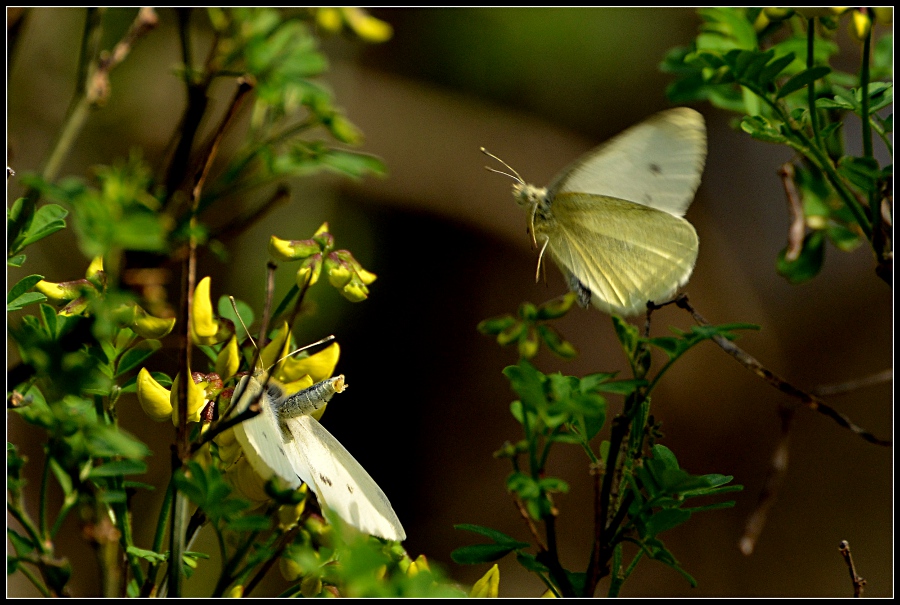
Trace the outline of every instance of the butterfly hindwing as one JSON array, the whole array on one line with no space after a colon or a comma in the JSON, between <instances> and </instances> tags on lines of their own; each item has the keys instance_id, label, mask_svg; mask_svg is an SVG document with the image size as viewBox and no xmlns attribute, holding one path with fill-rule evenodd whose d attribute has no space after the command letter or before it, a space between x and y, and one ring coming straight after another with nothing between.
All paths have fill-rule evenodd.
<instances>
[{"instance_id":1,"label":"butterfly hindwing","mask_svg":"<svg viewBox=\"0 0 900 605\"><path fill-rule=\"evenodd\" d=\"M648 301L662 302L669 299L676 289L688 280L697 257L698 243L696 232L690 224L683 219L649 207L604 196L562 193L554 198L552 226L546 233L549 238L548 251L569 278L571 287L573 277L591 293L591 302L603 311L630 315L642 311ZM542 233L544 225L538 221L535 226L537 233Z\"/></svg>"}]
</instances>

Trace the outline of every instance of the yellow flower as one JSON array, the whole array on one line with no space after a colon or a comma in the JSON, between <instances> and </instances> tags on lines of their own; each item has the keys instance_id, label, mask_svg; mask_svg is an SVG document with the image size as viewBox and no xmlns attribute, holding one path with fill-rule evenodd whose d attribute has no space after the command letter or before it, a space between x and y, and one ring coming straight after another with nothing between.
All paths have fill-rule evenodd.
<instances>
[{"instance_id":1,"label":"yellow flower","mask_svg":"<svg viewBox=\"0 0 900 605\"><path fill-rule=\"evenodd\" d=\"M166 419L170 417L172 413L172 406L170 398L170 392L157 382L146 368L142 368L138 374L136 387L138 400L145 413L152 419L158 422Z\"/></svg>"},{"instance_id":2,"label":"yellow flower","mask_svg":"<svg viewBox=\"0 0 900 605\"><path fill-rule=\"evenodd\" d=\"M391 38L393 32L392 27L388 23L374 17L364 10L360 8L343 8L341 11L345 20L350 27L359 38L367 42L378 43L383 42Z\"/></svg>"},{"instance_id":3,"label":"yellow flower","mask_svg":"<svg viewBox=\"0 0 900 605\"><path fill-rule=\"evenodd\" d=\"M191 376L187 382L188 394L187 422L199 422L201 418L201 413L208 402L206 395L205 383L196 383ZM173 424L177 426L179 417L178 406L178 386L180 378L180 372L176 377L173 383L173 387L170 393L171 415Z\"/></svg>"},{"instance_id":4,"label":"yellow flower","mask_svg":"<svg viewBox=\"0 0 900 605\"><path fill-rule=\"evenodd\" d=\"M289 352L290 340L290 332L286 321L285 320L272 339L263 349L260 353L260 362L263 368L267 369L283 358Z\"/></svg>"},{"instance_id":5,"label":"yellow flower","mask_svg":"<svg viewBox=\"0 0 900 605\"><path fill-rule=\"evenodd\" d=\"M220 324L214 316L210 293L211 278L207 276L200 280L195 289L192 304L191 330L193 343L201 345L213 345L226 339L228 334L222 333Z\"/></svg>"},{"instance_id":6,"label":"yellow flower","mask_svg":"<svg viewBox=\"0 0 900 605\"><path fill-rule=\"evenodd\" d=\"M279 371L279 378L285 382L297 380L307 374L315 384L332 376L340 355L340 347L336 341L324 349L312 355L301 358L294 357L285 359Z\"/></svg>"},{"instance_id":7,"label":"yellow flower","mask_svg":"<svg viewBox=\"0 0 900 605\"><path fill-rule=\"evenodd\" d=\"M233 335L226 345L222 349L217 356L215 367L216 373L220 376L222 380L226 380L235 374L239 368L240 356L237 340L237 336Z\"/></svg>"},{"instance_id":8,"label":"yellow flower","mask_svg":"<svg viewBox=\"0 0 900 605\"><path fill-rule=\"evenodd\" d=\"M169 334L172 330L176 322L176 318L158 318L153 316L148 313L140 306L135 304L133 310L133 318L127 325L135 332L146 339L156 339L161 338Z\"/></svg>"},{"instance_id":9,"label":"yellow flower","mask_svg":"<svg viewBox=\"0 0 900 605\"><path fill-rule=\"evenodd\" d=\"M485 575L476 582L469 594L469 597L476 598L497 598L499 590L499 569L497 563L487 571Z\"/></svg>"}]
</instances>

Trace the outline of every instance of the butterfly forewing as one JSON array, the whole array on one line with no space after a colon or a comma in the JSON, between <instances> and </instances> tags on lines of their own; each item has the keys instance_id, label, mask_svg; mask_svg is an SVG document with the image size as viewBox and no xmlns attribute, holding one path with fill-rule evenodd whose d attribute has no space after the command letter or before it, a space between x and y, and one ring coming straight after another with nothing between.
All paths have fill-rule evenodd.
<instances>
[{"instance_id":1,"label":"butterfly forewing","mask_svg":"<svg viewBox=\"0 0 900 605\"><path fill-rule=\"evenodd\" d=\"M386 496L374 480L346 449L323 426L310 416L302 416L287 420L286 425L293 438L290 446L297 448L298 458L304 460L310 472L310 486L316 494L320 504L332 510L344 520L362 531L385 539L403 541L406 535L398 518Z\"/></svg>"},{"instance_id":2,"label":"butterfly forewing","mask_svg":"<svg viewBox=\"0 0 900 605\"><path fill-rule=\"evenodd\" d=\"M683 219L655 209L610 197L572 193L561 193L553 200L553 218L548 247L550 254L567 275L576 277L591 292L591 302L601 310L627 315L638 313L645 309L647 301L662 302L669 299L676 289L688 280L697 257L698 243L696 232L690 224ZM595 211L598 204L603 204L604 212ZM538 234L544 225L537 224Z\"/></svg>"},{"instance_id":3,"label":"butterfly forewing","mask_svg":"<svg viewBox=\"0 0 900 605\"><path fill-rule=\"evenodd\" d=\"M565 192L596 194L626 200L661 210L679 217L685 213L699 185L706 154L706 131L702 115L690 108L676 108L659 113L621 133L582 157L559 174L548 189L548 200Z\"/></svg>"}]
</instances>

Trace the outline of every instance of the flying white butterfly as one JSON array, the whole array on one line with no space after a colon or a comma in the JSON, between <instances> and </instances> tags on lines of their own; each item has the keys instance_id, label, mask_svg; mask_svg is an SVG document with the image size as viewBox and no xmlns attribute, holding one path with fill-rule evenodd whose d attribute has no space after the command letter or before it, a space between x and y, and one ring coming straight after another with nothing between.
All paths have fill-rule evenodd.
<instances>
[{"instance_id":1,"label":"flying white butterfly","mask_svg":"<svg viewBox=\"0 0 900 605\"><path fill-rule=\"evenodd\" d=\"M293 394L287 394L283 385L262 372L243 377L234 391L234 414L240 414L256 401L260 403L260 414L235 426L235 434L245 455L256 472L265 479L277 476L294 489L305 482L316 495L320 505L333 511L343 520L366 533L389 540L401 541L406 538L405 531L384 492L342 444L310 415L347 387L343 376L333 377Z\"/></svg>"},{"instance_id":2,"label":"flying white butterfly","mask_svg":"<svg viewBox=\"0 0 900 605\"><path fill-rule=\"evenodd\" d=\"M512 174L490 169L514 179L513 194L517 203L529 213L533 242L541 247L537 271L546 250L565 274L570 289L577 294L583 307L590 303L606 312L632 316L644 310L648 301L665 302L690 278L698 253L698 239L695 230L683 217L699 185L706 155L706 131L702 115L690 108L675 108L657 114L623 132L586 154L557 175L548 188L530 186L509 166L482 148L484 153L501 162Z\"/></svg>"}]
</instances>

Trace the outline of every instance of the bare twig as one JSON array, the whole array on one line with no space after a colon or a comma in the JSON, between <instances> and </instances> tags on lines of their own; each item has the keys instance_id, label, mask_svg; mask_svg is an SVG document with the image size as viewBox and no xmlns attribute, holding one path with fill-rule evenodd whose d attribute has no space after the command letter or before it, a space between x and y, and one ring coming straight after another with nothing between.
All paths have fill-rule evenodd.
<instances>
[{"instance_id":1,"label":"bare twig","mask_svg":"<svg viewBox=\"0 0 900 605\"><path fill-rule=\"evenodd\" d=\"M760 362L724 337L717 334L712 338L724 351L736 359L739 363L774 387L786 394L797 399L808 408L829 417L841 426L855 433L867 441L877 445L890 446L892 441L880 439L861 427L852 422L848 417L834 409L819 398L792 385L763 366ZM676 299L678 306L688 311L699 325L711 326L689 303L687 296L683 295Z\"/></svg>"},{"instance_id":2,"label":"bare twig","mask_svg":"<svg viewBox=\"0 0 900 605\"><path fill-rule=\"evenodd\" d=\"M513 501L520 515L526 524L540 551L546 551L547 547L540 535L523 502L514 494Z\"/></svg>"},{"instance_id":3,"label":"bare twig","mask_svg":"<svg viewBox=\"0 0 900 605\"><path fill-rule=\"evenodd\" d=\"M788 239L785 260L790 261L796 261L802 250L805 231L805 218L802 203L796 187L794 166L789 162L784 164L779 168L778 173L781 178L788 204L788 209L791 221L788 231Z\"/></svg>"},{"instance_id":4,"label":"bare twig","mask_svg":"<svg viewBox=\"0 0 900 605\"><path fill-rule=\"evenodd\" d=\"M855 566L853 562L848 541L844 540L839 544L839 550L847 565L853 586L855 599L861 597L866 583L866 580L860 577L856 572Z\"/></svg>"},{"instance_id":5,"label":"bare twig","mask_svg":"<svg viewBox=\"0 0 900 605\"><path fill-rule=\"evenodd\" d=\"M893 369L889 368L873 374L857 379L835 384L823 385L817 386L812 393L819 397L840 395L857 390L891 381L893 376Z\"/></svg>"},{"instance_id":6,"label":"bare twig","mask_svg":"<svg viewBox=\"0 0 900 605\"><path fill-rule=\"evenodd\" d=\"M771 458L769 470L764 486L760 494L755 508L748 518L745 526L744 533L739 542L739 549L745 555L749 556L754 550L759 537L767 521L768 513L777 500L778 495L787 473L789 455L790 433L796 408L782 405L779 411L781 419L781 433L780 438Z\"/></svg>"}]
</instances>

